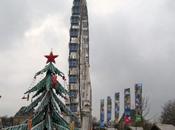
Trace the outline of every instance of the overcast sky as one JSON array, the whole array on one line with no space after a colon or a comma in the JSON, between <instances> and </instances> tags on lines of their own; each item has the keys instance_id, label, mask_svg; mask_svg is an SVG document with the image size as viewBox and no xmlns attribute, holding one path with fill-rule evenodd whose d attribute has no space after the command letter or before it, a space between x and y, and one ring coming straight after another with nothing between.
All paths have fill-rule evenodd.
<instances>
[{"instance_id":1,"label":"overcast sky","mask_svg":"<svg viewBox=\"0 0 175 130\"><path fill-rule=\"evenodd\" d=\"M138 82L143 83L143 90L144 96L149 97L150 105L150 116L154 119L158 118L163 105L167 101L175 98L174 94L175 90L175 4L175 0L87 0L89 13L90 35L90 66L93 95L93 112L95 116L99 116L100 99L109 96L114 97L115 92L123 92L125 88L131 87L132 91L132 95L134 95L134 84ZM62 70L66 75L68 71L68 53L69 31L72 0L0 0L0 58L1 62L0 67L0 94L2 97L0 100L0 116L5 115L13 115L18 111L20 107L29 103L21 99L24 93L29 87L36 72L44 67L46 59L42 56L48 54L52 47L54 52L59 55L56 66ZM121 104L123 104L123 93L122 97ZM134 106L133 101L131 106Z\"/></svg>"}]
</instances>

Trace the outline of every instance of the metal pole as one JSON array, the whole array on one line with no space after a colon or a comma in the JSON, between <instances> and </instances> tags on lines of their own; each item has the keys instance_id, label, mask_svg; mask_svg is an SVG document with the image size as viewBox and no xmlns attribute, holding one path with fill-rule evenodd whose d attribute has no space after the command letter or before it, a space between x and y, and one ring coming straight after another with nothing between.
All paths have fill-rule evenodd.
<instances>
[{"instance_id":1,"label":"metal pole","mask_svg":"<svg viewBox=\"0 0 175 130\"><path fill-rule=\"evenodd\" d=\"M136 123L136 130L137 130L137 121Z\"/></svg>"}]
</instances>

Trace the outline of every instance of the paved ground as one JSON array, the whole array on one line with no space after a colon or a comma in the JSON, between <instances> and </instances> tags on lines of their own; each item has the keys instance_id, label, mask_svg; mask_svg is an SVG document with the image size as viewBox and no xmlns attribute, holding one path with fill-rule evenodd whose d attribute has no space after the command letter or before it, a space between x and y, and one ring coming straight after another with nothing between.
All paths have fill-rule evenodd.
<instances>
[{"instance_id":1,"label":"paved ground","mask_svg":"<svg viewBox=\"0 0 175 130\"><path fill-rule=\"evenodd\" d=\"M116 130L118 129L111 128L106 129L109 130Z\"/></svg>"}]
</instances>

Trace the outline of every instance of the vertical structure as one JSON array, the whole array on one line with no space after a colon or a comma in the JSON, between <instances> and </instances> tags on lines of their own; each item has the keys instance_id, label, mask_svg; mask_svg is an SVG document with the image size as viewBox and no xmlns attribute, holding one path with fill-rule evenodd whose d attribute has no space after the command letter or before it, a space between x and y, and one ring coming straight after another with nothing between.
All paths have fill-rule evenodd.
<instances>
[{"instance_id":1,"label":"vertical structure","mask_svg":"<svg viewBox=\"0 0 175 130\"><path fill-rule=\"evenodd\" d=\"M135 119L136 122L140 122L142 118L142 84L140 83L136 84L135 85L135 110L136 114Z\"/></svg>"},{"instance_id":2,"label":"vertical structure","mask_svg":"<svg viewBox=\"0 0 175 130\"><path fill-rule=\"evenodd\" d=\"M71 23L70 32L69 53L69 90L70 94L69 99L71 99L67 103L69 106L72 112L74 112L79 118L79 123L78 123L83 130L89 130L91 127L91 122L90 124L91 118L91 86L89 70L90 65L89 64L89 32L88 17L88 13L87 9L86 0L74 0L72 10Z\"/></svg>"},{"instance_id":3,"label":"vertical structure","mask_svg":"<svg viewBox=\"0 0 175 130\"><path fill-rule=\"evenodd\" d=\"M111 121L112 109L112 100L110 96L108 96L107 99L107 126L110 126L111 125Z\"/></svg>"},{"instance_id":4,"label":"vertical structure","mask_svg":"<svg viewBox=\"0 0 175 130\"><path fill-rule=\"evenodd\" d=\"M104 99L102 99L100 105L100 128L104 128Z\"/></svg>"},{"instance_id":5,"label":"vertical structure","mask_svg":"<svg viewBox=\"0 0 175 130\"><path fill-rule=\"evenodd\" d=\"M114 120L115 118L115 123L118 124L120 111L120 93L115 93L115 102L114 100L115 106L115 108L114 112L115 110L115 115Z\"/></svg>"},{"instance_id":6,"label":"vertical structure","mask_svg":"<svg viewBox=\"0 0 175 130\"><path fill-rule=\"evenodd\" d=\"M131 123L131 99L130 88L126 89L124 91L124 114L125 124L127 124L127 125Z\"/></svg>"}]
</instances>

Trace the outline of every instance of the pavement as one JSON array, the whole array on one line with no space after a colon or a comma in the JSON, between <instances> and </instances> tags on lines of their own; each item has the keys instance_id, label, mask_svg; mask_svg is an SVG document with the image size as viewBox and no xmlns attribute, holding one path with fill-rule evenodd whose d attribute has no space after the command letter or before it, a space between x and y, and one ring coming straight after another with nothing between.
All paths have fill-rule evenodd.
<instances>
[{"instance_id":1,"label":"pavement","mask_svg":"<svg viewBox=\"0 0 175 130\"><path fill-rule=\"evenodd\" d=\"M118 129L111 128L107 128L107 130L116 130Z\"/></svg>"}]
</instances>

